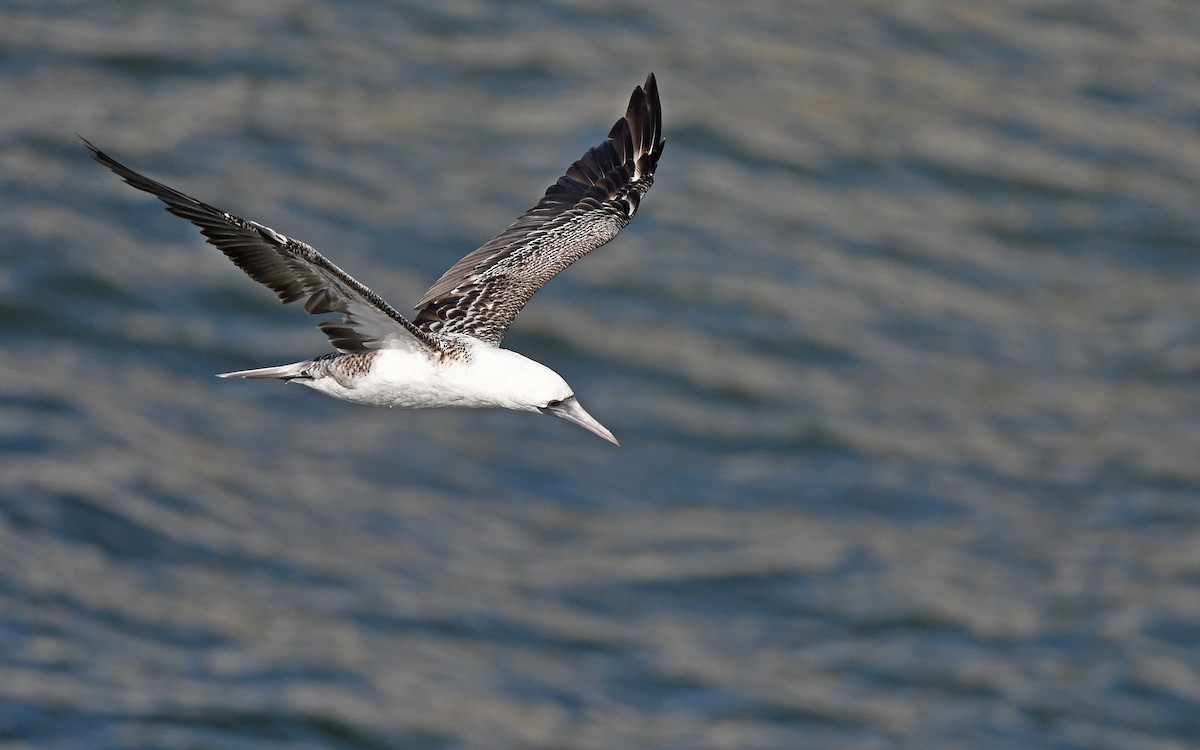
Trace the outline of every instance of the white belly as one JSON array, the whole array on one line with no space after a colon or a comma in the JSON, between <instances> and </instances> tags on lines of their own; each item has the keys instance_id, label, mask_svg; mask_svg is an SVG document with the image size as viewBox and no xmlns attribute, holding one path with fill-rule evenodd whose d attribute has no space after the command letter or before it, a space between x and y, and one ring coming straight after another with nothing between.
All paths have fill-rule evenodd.
<instances>
[{"instance_id":1,"label":"white belly","mask_svg":"<svg viewBox=\"0 0 1200 750\"><path fill-rule=\"evenodd\" d=\"M449 407L495 407L532 410L523 395L529 381L548 373L561 384L561 379L543 366L513 352L495 347L482 345L475 348L468 360L449 359L440 362L417 352L401 349L383 349L374 354L368 371L350 376L333 375L300 381L316 390L336 398L369 405L409 409Z\"/></svg>"}]
</instances>

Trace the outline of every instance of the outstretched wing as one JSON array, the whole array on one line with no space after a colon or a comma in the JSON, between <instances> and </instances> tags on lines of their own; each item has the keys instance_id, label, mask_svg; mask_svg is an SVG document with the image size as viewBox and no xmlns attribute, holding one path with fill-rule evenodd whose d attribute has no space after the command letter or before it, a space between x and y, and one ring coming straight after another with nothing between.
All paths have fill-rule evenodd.
<instances>
[{"instance_id":1,"label":"outstretched wing","mask_svg":"<svg viewBox=\"0 0 1200 750\"><path fill-rule=\"evenodd\" d=\"M415 323L423 330L439 333L461 333L498 345L519 311L548 280L584 255L610 241L632 219L642 198L652 185L654 171L666 142L661 137L661 107L654 74L649 74L644 87L634 88L625 116L613 126L606 141L585 153L545 194L542 200L503 232L449 268L418 303Z\"/></svg>"},{"instance_id":2,"label":"outstretched wing","mask_svg":"<svg viewBox=\"0 0 1200 750\"><path fill-rule=\"evenodd\" d=\"M96 160L124 179L127 184L158 197L170 212L195 224L211 244L218 248L249 276L274 291L284 304L306 298L304 308L310 314L341 313L344 319L318 324L335 348L344 353L419 346L431 352L439 350L432 339L371 290L334 265L309 245L282 235L266 226L234 216L144 176L125 166L82 139Z\"/></svg>"}]
</instances>

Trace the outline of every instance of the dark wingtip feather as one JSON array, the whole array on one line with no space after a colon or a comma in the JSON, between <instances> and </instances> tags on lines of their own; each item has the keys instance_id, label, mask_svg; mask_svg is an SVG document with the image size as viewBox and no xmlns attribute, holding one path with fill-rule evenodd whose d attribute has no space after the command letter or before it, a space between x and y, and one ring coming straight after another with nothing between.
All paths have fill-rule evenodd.
<instances>
[{"instance_id":1,"label":"dark wingtip feather","mask_svg":"<svg viewBox=\"0 0 1200 750\"><path fill-rule=\"evenodd\" d=\"M588 252L608 242L634 216L645 193L649 190L662 148L662 115L656 79L650 72L643 86L634 87L624 116L612 126L605 141L583 153L545 193L541 200L501 233L451 266L418 301L416 323L425 331L462 332L497 345L526 301L550 278Z\"/></svg>"},{"instance_id":2,"label":"dark wingtip feather","mask_svg":"<svg viewBox=\"0 0 1200 750\"><path fill-rule=\"evenodd\" d=\"M341 312L345 316L342 322L329 328L336 347L345 350L364 350L377 345L371 335L356 330L357 320L349 312L351 303L361 302L365 307L394 322L395 326L430 351L440 351L438 345L374 293L304 243L289 239L266 226L239 218L138 173L117 161L80 136L96 160L134 187L158 198L167 210L197 226L203 235L251 278L272 290L284 304L306 298L305 309L314 314ZM235 373L234 377L254 377Z\"/></svg>"},{"instance_id":3,"label":"dark wingtip feather","mask_svg":"<svg viewBox=\"0 0 1200 750\"><path fill-rule=\"evenodd\" d=\"M652 126L651 141L654 150L660 152L665 144L665 140L661 137L662 129L661 102L659 95L655 74L651 72L647 77L644 87L650 110L652 114L651 121Z\"/></svg>"}]
</instances>

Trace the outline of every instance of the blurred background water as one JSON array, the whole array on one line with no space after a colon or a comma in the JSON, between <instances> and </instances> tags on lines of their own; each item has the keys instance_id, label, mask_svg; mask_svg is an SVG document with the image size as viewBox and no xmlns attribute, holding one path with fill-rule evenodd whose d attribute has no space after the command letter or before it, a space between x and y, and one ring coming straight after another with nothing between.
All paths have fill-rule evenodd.
<instances>
[{"instance_id":1,"label":"blurred background water","mask_svg":"<svg viewBox=\"0 0 1200 750\"><path fill-rule=\"evenodd\" d=\"M7 0L0 14L0 748L1184 748L1200 743L1200 5L1180 2L488 2ZM90 161L75 132L167 184L307 241L405 310L448 265L504 227L606 131L649 70L659 75L669 144L639 218L617 240L547 286L519 318L505 344L554 367L623 443L619 450L561 421L510 412L369 410L281 384L218 381L214 372L293 361L327 350L313 320L274 301L182 222Z\"/></svg>"}]
</instances>

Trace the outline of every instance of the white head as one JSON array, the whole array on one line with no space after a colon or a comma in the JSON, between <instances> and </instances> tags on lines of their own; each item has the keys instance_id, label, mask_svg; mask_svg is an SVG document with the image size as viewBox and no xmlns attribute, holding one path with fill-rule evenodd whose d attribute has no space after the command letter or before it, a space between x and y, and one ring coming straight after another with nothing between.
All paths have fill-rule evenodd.
<instances>
[{"instance_id":1,"label":"white head","mask_svg":"<svg viewBox=\"0 0 1200 750\"><path fill-rule=\"evenodd\" d=\"M578 425L615 444L620 445L612 433L585 411L564 379L548 367L506 349L481 347L472 353L472 369L478 368L489 385L489 405L516 410L535 411L561 418Z\"/></svg>"}]
</instances>

